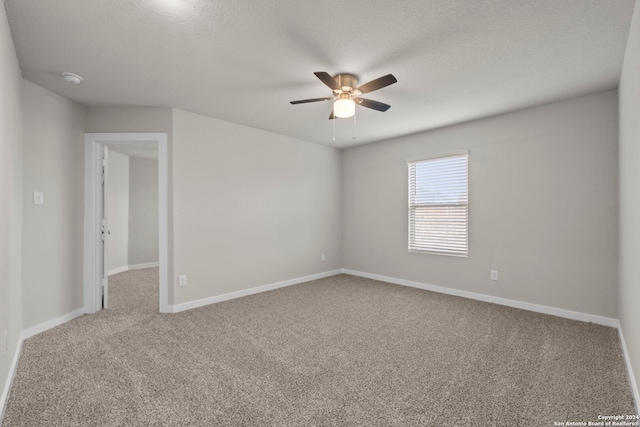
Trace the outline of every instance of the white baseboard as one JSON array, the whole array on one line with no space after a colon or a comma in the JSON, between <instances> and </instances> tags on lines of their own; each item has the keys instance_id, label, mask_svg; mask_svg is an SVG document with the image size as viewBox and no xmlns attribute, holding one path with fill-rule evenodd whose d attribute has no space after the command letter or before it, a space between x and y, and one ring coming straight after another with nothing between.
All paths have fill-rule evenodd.
<instances>
[{"instance_id":1,"label":"white baseboard","mask_svg":"<svg viewBox=\"0 0 640 427\"><path fill-rule=\"evenodd\" d=\"M520 309L581 321L617 328L619 324L617 319L610 318L578 312L552 307L498 297L466 291L449 288L385 276L357 271L348 269L342 269L342 273L363 277L395 284L417 288L430 291L473 299Z\"/></svg>"},{"instance_id":2,"label":"white baseboard","mask_svg":"<svg viewBox=\"0 0 640 427\"><path fill-rule=\"evenodd\" d=\"M422 283L413 281L357 271L348 269L341 269L342 273L368 278L381 281L440 293L463 297L506 306L576 320L592 323L615 328L618 330L635 405L636 414L640 414L640 395L633 371L625 340L623 334L622 327L618 319L610 318L552 307L476 293Z\"/></svg>"},{"instance_id":3,"label":"white baseboard","mask_svg":"<svg viewBox=\"0 0 640 427\"><path fill-rule=\"evenodd\" d=\"M57 326L61 325L85 314L84 309L80 309L72 312L22 331L19 338L8 375L0 400L0 424L1 424L11 388L17 369L18 362L21 354L22 347L24 340Z\"/></svg>"},{"instance_id":4,"label":"white baseboard","mask_svg":"<svg viewBox=\"0 0 640 427\"><path fill-rule=\"evenodd\" d=\"M129 270L129 266L121 266L123 267L119 267L111 269L108 270L108 276L109 276L120 273L125 272Z\"/></svg>"},{"instance_id":5,"label":"white baseboard","mask_svg":"<svg viewBox=\"0 0 640 427\"><path fill-rule=\"evenodd\" d=\"M23 339L27 339L33 336L57 326L61 325L85 314L84 307L83 309L79 309L72 312L59 317L37 325L27 329L22 332Z\"/></svg>"},{"instance_id":6,"label":"white baseboard","mask_svg":"<svg viewBox=\"0 0 640 427\"><path fill-rule=\"evenodd\" d=\"M417 282L347 269L340 269L283 281L176 305L169 307L171 314L224 301L280 288L335 275L342 273L435 292L468 298L555 316L588 322L613 327L618 329L623 352L636 409L636 413L640 413L640 395L633 371L620 322L616 319L593 315L513 300ZM84 314L84 309L80 309L22 331L13 358L9 373L0 398L0 423L3 418L4 412L15 375L24 340L47 330L65 323ZM131 265L126 269L136 269L157 267L158 263Z\"/></svg>"},{"instance_id":7,"label":"white baseboard","mask_svg":"<svg viewBox=\"0 0 640 427\"><path fill-rule=\"evenodd\" d=\"M128 270L133 270L149 268L159 267L159 262L152 262L150 263L146 263L130 265L128 266Z\"/></svg>"},{"instance_id":8,"label":"white baseboard","mask_svg":"<svg viewBox=\"0 0 640 427\"><path fill-rule=\"evenodd\" d=\"M159 262L153 262L151 263L147 263L130 265L126 266L119 267L112 269L108 270L108 276L132 270L159 267Z\"/></svg>"},{"instance_id":9,"label":"white baseboard","mask_svg":"<svg viewBox=\"0 0 640 427\"><path fill-rule=\"evenodd\" d=\"M633 371L629 354L627 348L622 329L622 326L619 322L618 330L622 348L626 364L629 380L634 400L635 406L635 413L640 415L640 395Z\"/></svg>"},{"instance_id":10,"label":"white baseboard","mask_svg":"<svg viewBox=\"0 0 640 427\"><path fill-rule=\"evenodd\" d=\"M343 273L342 270L334 270L316 274L265 285L260 286L202 299L185 303L174 305L169 307L171 313L175 313L212 304L233 299L280 288L319 279Z\"/></svg>"},{"instance_id":11,"label":"white baseboard","mask_svg":"<svg viewBox=\"0 0 640 427\"><path fill-rule=\"evenodd\" d=\"M0 425L3 419L5 410L7 405L12 384L17 370L18 362L21 354L22 346L24 339L23 334L21 334L18 341L16 348L8 374L0 399Z\"/></svg>"}]
</instances>

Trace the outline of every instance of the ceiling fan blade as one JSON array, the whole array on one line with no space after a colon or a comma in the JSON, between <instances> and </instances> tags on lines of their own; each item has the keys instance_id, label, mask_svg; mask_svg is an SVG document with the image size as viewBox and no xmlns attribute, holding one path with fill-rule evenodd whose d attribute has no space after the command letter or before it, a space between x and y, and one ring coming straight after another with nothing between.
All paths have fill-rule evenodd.
<instances>
[{"instance_id":1,"label":"ceiling fan blade","mask_svg":"<svg viewBox=\"0 0 640 427\"><path fill-rule=\"evenodd\" d=\"M358 98L357 103L362 106L383 112L388 110L390 107L390 105L376 101L362 98Z\"/></svg>"},{"instance_id":2,"label":"ceiling fan blade","mask_svg":"<svg viewBox=\"0 0 640 427\"><path fill-rule=\"evenodd\" d=\"M337 118L334 114L334 113L333 109L329 117L329 120L337 119Z\"/></svg>"},{"instance_id":3,"label":"ceiling fan blade","mask_svg":"<svg viewBox=\"0 0 640 427\"><path fill-rule=\"evenodd\" d=\"M314 73L322 82L333 90L339 90L341 89L338 83L332 76L325 72L314 72Z\"/></svg>"},{"instance_id":4,"label":"ceiling fan blade","mask_svg":"<svg viewBox=\"0 0 640 427\"><path fill-rule=\"evenodd\" d=\"M377 90L390 85L397 82L397 79L391 74L389 74L376 79L362 85L358 89L362 94Z\"/></svg>"},{"instance_id":5,"label":"ceiling fan blade","mask_svg":"<svg viewBox=\"0 0 640 427\"><path fill-rule=\"evenodd\" d=\"M296 105L294 104L299 104L315 102L324 101L328 101L334 99L331 97L326 97L324 98L305 99L303 100L291 101L290 103Z\"/></svg>"}]
</instances>

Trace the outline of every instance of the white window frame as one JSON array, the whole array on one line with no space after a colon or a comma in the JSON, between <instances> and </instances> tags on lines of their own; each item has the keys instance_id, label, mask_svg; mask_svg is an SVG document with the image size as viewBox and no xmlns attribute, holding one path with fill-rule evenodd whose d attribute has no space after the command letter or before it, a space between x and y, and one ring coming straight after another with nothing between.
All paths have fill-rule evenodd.
<instances>
[{"instance_id":1,"label":"white window frame","mask_svg":"<svg viewBox=\"0 0 640 427\"><path fill-rule=\"evenodd\" d=\"M408 172L408 251L412 252L464 257L468 257L469 247L469 188L468 184L469 168L469 150L436 156L407 160ZM429 178L433 179L433 174L439 172L436 167L444 167L442 175L437 176L439 183L434 185L436 189L449 188L455 193L463 192L462 197L455 200L447 200L446 195L438 197L439 192L434 193L434 197L431 201L423 194L419 200L418 191L419 186L424 187ZM426 215L443 217L437 220L428 218L418 219L415 212L422 208ZM438 163L438 160L454 160L455 158L462 161L455 164ZM453 217L449 218L449 212L453 213ZM421 177L425 182L419 183Z\"/></svg>"}]
</instances>

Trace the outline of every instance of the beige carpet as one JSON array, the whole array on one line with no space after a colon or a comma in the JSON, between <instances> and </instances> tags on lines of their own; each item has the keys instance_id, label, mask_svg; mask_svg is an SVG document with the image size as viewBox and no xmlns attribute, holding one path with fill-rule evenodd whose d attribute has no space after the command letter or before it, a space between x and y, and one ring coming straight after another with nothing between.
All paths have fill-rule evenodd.
<instances>
[{"instance_id":1,"label":"beige carpet","mask_svg":"<svg viewBox=\"0 0 640 427\"><path fill-rule=\"evenodd\" d=\"M633 414L633 404L617 334L615 329L344 275L340 275L171 315L157 314L157 268L119 274L111 277L111 309L93 316L85 316L26 340L2 426L537 426L553 426L555 421L597 421L598 415Z\"/></svg>"}]
</instances>

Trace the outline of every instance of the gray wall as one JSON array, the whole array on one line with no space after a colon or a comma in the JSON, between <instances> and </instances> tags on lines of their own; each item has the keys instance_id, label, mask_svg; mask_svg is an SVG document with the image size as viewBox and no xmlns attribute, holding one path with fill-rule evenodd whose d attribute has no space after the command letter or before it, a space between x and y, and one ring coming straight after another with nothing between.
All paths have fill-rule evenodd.
<instances>
[{"instance_id":1,"label":"gray wall","mask_svg":"<svg viewBox=\"0 0 640 427\"><path fill-rule=\"evenodd\" d=\"M111 273L120 271L124 268L141 264L158 263L159 259L158 206L158 160L132 157L110 150L109 158L109 228L111 232L109 242L109 269Z\"/></svg>"},{"instance_id":2,"label":"gray wall","mask_svg":"<svg viewBox=\"0 0 640 427\"><path fill-rule=\"evenodd\" d=\"M175 288L176 304L341 268L341 183L340 174L341 154L338 150L174 109L173 144L174 285L181 274L187 274L189 285ZM320 262L323 252L327 257L326 262Z\"/></svg>"},{"instance_id":3,"label":"gray wall","mask_svg":"<svg viewBox=\"0 0 640 427\"><path fill-rule=\"evenodd\" d=\"M129 214L128 265L155 263L159 262L159 239L158 228L159 224L158 211L158 160L130 157L129 168Z\"/></svg>"},{"instance_id":4,"label":"gray wall","mask_svg":"<svg viewBox=\"0 0 640 427\"><path fill-rule=\"evenodd\" d=\"M129 187L130 189L129 167L130 161L128 156L110 150L108 164L108 227L111 233L108 242L108 268L110 272L117 270L121 271L129 265L128 258L129 238L130 234L129 225L129 204L130 200Z\"/></svg>"},{"instance_id":5,"label":"gray wall","mask_svg":"<svg viewBox=\"0 0 640 427\"><path fill-rule=\"evenodd\" d=\"M4 5L0 9L0 165L0 343L5 330L8 334L8 350L5 354L0 347L0 394L4 391L12 361L16 351L20 333L23 329L22 318L22 290L21 286L22 256L22 118L21 86L22 79L5 12Z\"/></svg>"},{"instance_id":6,"label":"gray wall","mask_svg":"<svg viewBox=\"0 0 640 427\"><path fill-rule=\"evenodd\" d=\"M168 108L150 107L89 107L87 111L85 127L87 132L94 133L125 132L166 132L170 141L171 137L172 109Z\"/></svg>"},{"instance_id":7,"label":"gray wall","mask_svg":"<svg viewBox=\"0 0 640 427\"><path fill-rule=\"evenodd\" d=\"M331 270L341 268L341 224L340 151L182 111L157 108L88 108L87 113L87 132L166 132L170 135L169 202L173 208L169 216L170 286L169 304L176 304ZM188 274L189 284L185 287L177 287L178 274ZM238 208L246 205L247 211L239 215ZM327 254L327 262L319 261L322 253ZM247 166L256 175L245 174Z\"/></svg>"},{"instance_id":8,"label":"gray wall","mask_svg":"<svg viewBox=\"0 0 640 427\"><path fill-rule=\"evenodd\" d=\"M608 317L617 318L617 91L601 93L388 141L349 149L344 152L343 165L343 233L344 268ZM469 258L412 253L407 252L407 159L453 152L469 148L470 213ZM490 269L499 270L500 281L490 281Z\"/></svg>"},{"instance_id":9,"label":"gray wall","mask_svg":"<svg viewBox=\"0 0 640 427\"><path fill-rule=\"evenodd\" d=\"M85 109L79 105L29 82L23 81L24 162L23 199L23 309L24 329L28 328L83 308L83 261L84 163L84 127ZM33 204L33 191L44 191L44 205Z\"/></svg>"},{"instance_id":10,"label":"gray wall","mask_svg":"<svg viewBox=\"0 0 640 427\"><path fill-rule=\"evenodd\" d=\"M640 385L640 217L640 84L638 71L640 70L640 5L636 4L629 36L619 88L620 106L620 180L619 184L620 198L620 258L619 303L620 319L637 384Z\"/></svg>"}]
</instances>

